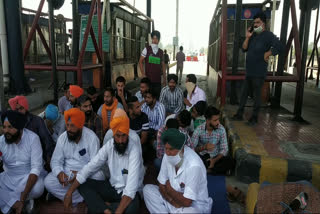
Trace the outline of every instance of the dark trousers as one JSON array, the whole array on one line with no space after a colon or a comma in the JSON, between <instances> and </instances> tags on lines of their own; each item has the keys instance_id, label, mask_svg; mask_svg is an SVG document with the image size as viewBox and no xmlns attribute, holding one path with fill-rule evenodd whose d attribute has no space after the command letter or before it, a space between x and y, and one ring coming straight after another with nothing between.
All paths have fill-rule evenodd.
<instances>
[{"instance_id":1,"label":"dark trousers","mask_svg":"<svg viewBox=\"0 0 320 214\"><path fill-rule=\"evenodd\" d=\"M214 168L213 167L210 174L215 175L226 175L227 173L227 171L232 170L234 167L234 161L231 157L227 156L224 156L215 163ZM207 161L210 157L210 155L209 154L205 154L203 155L199 155L203 162L206 167L207 168L208 168L210 163Z\"/></svg>"},{"instance_id":2,"label":"dark trousers","mask_svg":"<svg viewBox=\"0 0 320 214\"><path fill-rule=\"evenodd\" d=\"M157 101L159 99L162 87L161 83L151 83L151 88L155 91L157 96ZM165 79L164 81L166 81Z\"/></svg>"},{"instance_id":3,"label":"dark trousers","mask_svg":"<svg viewBox=\"0 0 320 214\"><path fill-rule=\"evenodd\" d=\"M78 189L80 194L81 194L85 201L88 206L88 213L104 213L104 210L109 209L113 213L115 212L120 203L122 197L122 193L118 194L116 190L113 188L108 180L102 181L94 180L89 178L85 183L80 185ZM137 193L134 199L130 203L126 209L124 213L138 213L140 201L139 197ZM105 202L112 203L108 206Z\"/></svg>"},{"instance_id":4,"label":"dark trousers","mask_svg":"<svg viewBox=\"0 0 320 214\"><path fill-rule=\"evenodd\" d=\"M245 78L242 88L240 100L240 104L238 109L237 114L242 116L244 112L244 110L247 100L249 94L253 94L254 103L252 117L257 118L260 109L261 103L261 97L262 89L264 82L264 78L248 77Z\"/></svg>"}]
</instances>

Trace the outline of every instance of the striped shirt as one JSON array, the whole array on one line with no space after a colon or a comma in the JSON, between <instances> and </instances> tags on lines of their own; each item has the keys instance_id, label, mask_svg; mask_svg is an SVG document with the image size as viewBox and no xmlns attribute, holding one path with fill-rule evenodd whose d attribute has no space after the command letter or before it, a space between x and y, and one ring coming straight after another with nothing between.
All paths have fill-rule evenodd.
<instances>
[{"instance_id":1,"label":"striped shirt","mask_svg":"<svg viewBox=\"0 0 320 214\"><path fill-rule=\"evenodd\" d=\"M153 109L152 109L145 103L142 105L141 110L143 112L148 116L149 122L149 126L151 129L158 130L161 128L164 123L165 119L166 112L165 108L163 104L157 101Z\"/></svg>"},{"instance_id":2,"label":"striped shirt","mask_svg":"<svg viewBox=\"0 0 320 214\"><path fill-rule=\"evenodd\" d=\"M195 130L191 139L192 143L193 142L194 147L203 146L207 143L211 143L215 145L214 150L209 152L210 151L205 150L199 153L201 154L199 155L210 154L210 157L215 157L219 154L226 156L228 152L228 145L226 133L225 128L220 124L217 129L212 131L211 133L207 132L206 127L206 123L201 124L203 125L198 126L196 130Z\"/></svg>"},{"instance_id":3,"label":"striped shirt","mask_svg":"<svg viewBox=\"0 0 320 214\"><path fill-rule=\"evenodd\" d=\"M167 112L170 113L178 114L179 112L183 110L183 103L184 99L183 92L179 87L175 87L174 91L171 91L168 85L161 90L160 98L159 101L164 105Z\"/></svg>"}]
</instances>

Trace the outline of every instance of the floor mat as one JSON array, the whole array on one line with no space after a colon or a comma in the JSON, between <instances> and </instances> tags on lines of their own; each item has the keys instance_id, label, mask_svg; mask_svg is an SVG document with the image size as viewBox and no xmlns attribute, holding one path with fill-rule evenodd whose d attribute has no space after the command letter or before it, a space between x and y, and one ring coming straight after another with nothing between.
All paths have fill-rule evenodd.
<instances>
[{"instance_id":1,"label":"floor mat","mask_svg":"<svg viewBox=\"0 0 320 214\"><path fill-rule=\"evenodd\" d=\"M209 175L207 176L208 186L209 195L213 200L212 213L217 214L222 214L220 213L227 214L231 214L230 209L228 201L226 195L226 189L225 176L215 176Z\"/></svg>"}]
</instances>

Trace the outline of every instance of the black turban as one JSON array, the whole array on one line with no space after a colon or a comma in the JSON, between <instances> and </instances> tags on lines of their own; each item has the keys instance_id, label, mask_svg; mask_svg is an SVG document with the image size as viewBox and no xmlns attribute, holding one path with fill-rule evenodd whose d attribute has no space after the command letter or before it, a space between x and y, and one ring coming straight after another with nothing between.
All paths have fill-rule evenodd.
<instances>
[{"instance_id":1,"label":"black turban","mask_svg":"<svg viewBox=\"0 0 320 214\"><path fill-rule=\"evenodd\" d=\"M158 39L159 41L161 36L161 35L159 31L156 30L151 33L151 37L152 39L155 35Z\"/></svg>"},{"instance_id":2,"label":"black turban","mask_svg":"<svg viewBox=\"0 0 320 214\"><path fill-rule=\"evenodd\" d=\"M1 117L2 125L7 117L10 124L15 128L19 130L22 130L25 126L27 122L27 119L25 115L18 112L16 111L8 110L1 113Z\"/></svg>"}]
</instances>

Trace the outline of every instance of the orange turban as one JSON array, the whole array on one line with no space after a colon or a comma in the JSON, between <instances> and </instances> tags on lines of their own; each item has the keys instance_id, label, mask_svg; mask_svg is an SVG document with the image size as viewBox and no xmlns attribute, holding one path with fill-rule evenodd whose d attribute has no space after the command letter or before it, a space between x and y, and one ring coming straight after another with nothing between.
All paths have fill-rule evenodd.
<instances>
[{"instance_id":1,"label":"orange turban","mask_svg":"<svg viewBox=\"0 0 320 214\"><path fill-rule=\"evenodd\" d=\"M9 101L8 102L12 110L16 110L16 105L18 104L25 108L28 111L29 108L28 101L25 96L16 96L16 97L9 99Z\"/></svg>"},{"instance_id":2,"label":"orange turban","mask_svg":"<svg viewBox=\"0 0 320 214\"><path fill-rule=\"evenodd\" d=\"M64 116L66 124L70 119L75 126L81 129L84 125L85 121L85 113L80 110L81 109L76 108L72 108L64 112Z\"/></svg>"},{"instance_id":3,"label":"orange turban","mask_svg":"<svg viewBox=\"0 0 320 214\"><path fill-rule=\"evenodd\" d=\"M69 88L71 95L75 97L76 98L80 97L83 93L84 91L82 88L76 85L70 85Z\"/></svg>"},{"instance_id":4,"label":"orange turban","mask_svg":"<svg viewBox=\"0 0 320 214\"><path fill-rule=\"evenodd\" d=\"M119 131L128 135L129 135L129 128L130 124L129 119L126 113L123 109L116 109L113 117L110 123L110 127L112 130L114 135Z\"/></svg>"}]
</instances>

